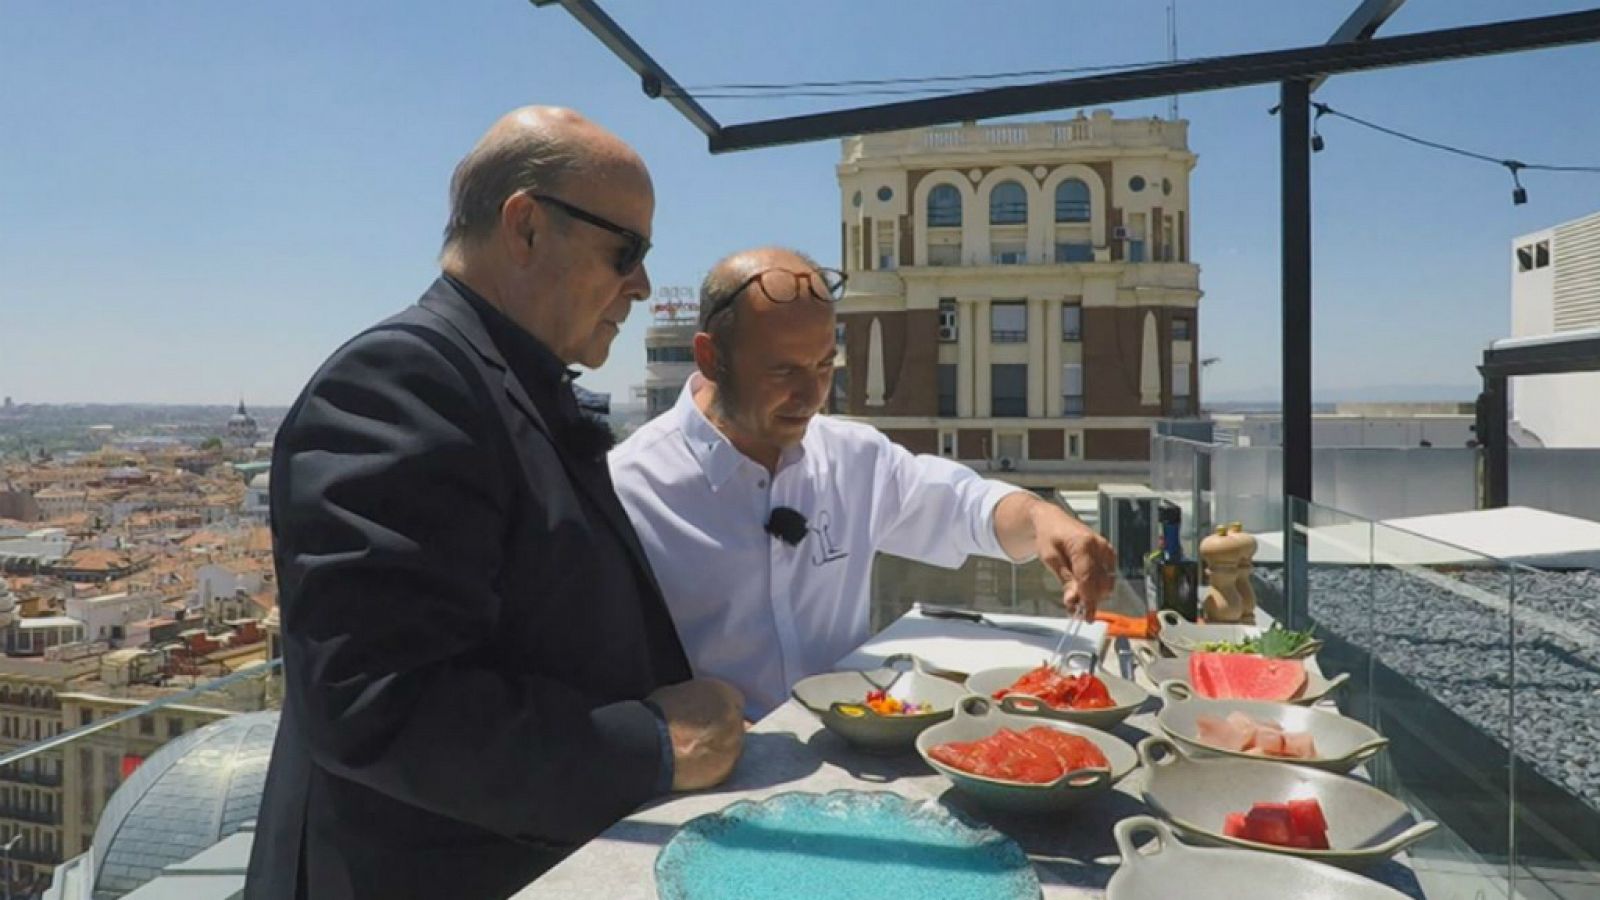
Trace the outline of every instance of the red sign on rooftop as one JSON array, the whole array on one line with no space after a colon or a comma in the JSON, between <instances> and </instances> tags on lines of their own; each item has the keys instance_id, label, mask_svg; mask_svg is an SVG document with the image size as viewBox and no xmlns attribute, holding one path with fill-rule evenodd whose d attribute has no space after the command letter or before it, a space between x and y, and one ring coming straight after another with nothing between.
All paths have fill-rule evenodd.
<instances>
[{"instance_id":1,"label":"red sign on rooftop","mask_svg":"<svg viewBox=\"0 0 1600 900\"><path fill-rule=\"evenodd\" d=\"M698 295L694 288L679 286L666 286L655 290L651 299L651 309L656 325L684 324L691 323L698 319L699 311Z\"/></svg>"}]
</instances>

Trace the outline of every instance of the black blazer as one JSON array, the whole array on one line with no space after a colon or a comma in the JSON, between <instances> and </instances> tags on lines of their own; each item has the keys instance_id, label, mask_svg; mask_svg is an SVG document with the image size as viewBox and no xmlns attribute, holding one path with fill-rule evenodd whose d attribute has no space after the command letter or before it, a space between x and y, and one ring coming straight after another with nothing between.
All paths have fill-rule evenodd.
<instances>
[{"instance_id":1,"label":"black blazer","mask_svg":"<svg viewBox=\"0 0 1600 900\"><path fill-rule=\"evenodd\" d=\"M662 763L659 721L640 700L656 687L690 678L689 666L639 542L614 492L603 460L575 460L564 450L472 306L449 282L440 278L416 306L359 335L336 352L311 380L277 433L270 491L285 663L285 701L254 840L246 898L504 898L654 794Z\"/></svg>"}]
</instances>

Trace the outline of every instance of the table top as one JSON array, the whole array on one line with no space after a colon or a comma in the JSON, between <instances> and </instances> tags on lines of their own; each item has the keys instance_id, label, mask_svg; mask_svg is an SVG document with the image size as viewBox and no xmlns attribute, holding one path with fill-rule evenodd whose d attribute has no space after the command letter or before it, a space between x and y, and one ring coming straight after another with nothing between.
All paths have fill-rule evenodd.
<instances>
[{"instance_id":1,"label":"table top","mask_svg":"<svg viewBox=\"0 0 1600 900\"><path fill-rule=\"evenodd\" d=\"M1134 770L1108 794L1061 814L1042 817L1006 813L976 804L931 769L915 752L887 758L858 751L824 728L816 717L791 700L757 723L747 734L743 754L731 778L716 789L670 796L649 804L615 825L514 896L513 900L544 898L604 897L616 900L656 900L654 874L655 856L683 823L699 815L716 812L739 800L757 800L788 791L886 790L916 799L932 799L988 824L1014 839L1032 860L1046 898L1100 898L1119 861L1111 830L1120 819L1151 812L1139 798L1145 781L1143 769ZM1153 699L1111 733L1133 746L1146 736L1161 732L1155 718L1161 704ZM1403 855L1366 874L1415 897L1423 896Z\"/></svg>"}]
</instances>

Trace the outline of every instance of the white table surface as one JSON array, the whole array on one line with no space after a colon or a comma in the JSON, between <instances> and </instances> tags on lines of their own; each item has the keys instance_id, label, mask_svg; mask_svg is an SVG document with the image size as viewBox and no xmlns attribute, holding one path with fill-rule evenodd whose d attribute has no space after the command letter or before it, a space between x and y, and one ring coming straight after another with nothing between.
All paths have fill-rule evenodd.
<instances>
[{"instance_id":1,"label":"white table surface","mask_svg":"<svg viewBox=\"0 0 1600 900\"><path fill-rule=\"evenodd\" d=\"M1109 794L1061 815L1043 817L1008 814L974 804L928 767L915 753L892 757L873 756L856 750L823 728L813 715L791 700L760 721L748 732L743 755L729 781L715 789L666 797L642 808L603 833L511 898L606 898L610 900L655 900L654 863L657 854L682 823L740 800L757 799L788 791L825 792L839 789L886 790L917 799L933 798L1009 835L1027 852L1041 881L1044 898L1099 898L1118 861L1111 828L1124 817L1150 813L1139 797L1144 782L1141 768L1131 773ZM1160 704L1153 700L1111 733L1132 745L1159 730L1154 718ZM1367 873L1415 897L1423 896L1403 856ZM869 659L881 658L881 645L897 639L893 625L860 648ZM1007 617L1059 628L1061 619Z\"/></svg>"}]
</instances>

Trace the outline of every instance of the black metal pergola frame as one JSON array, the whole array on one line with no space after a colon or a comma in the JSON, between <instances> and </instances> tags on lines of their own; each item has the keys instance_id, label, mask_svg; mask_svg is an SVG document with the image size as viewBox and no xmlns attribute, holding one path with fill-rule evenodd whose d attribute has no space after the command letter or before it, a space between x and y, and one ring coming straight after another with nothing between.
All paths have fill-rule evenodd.
<instances>
[{"instance_id":1,"label":"black metal pergola frame","mask_svg":"<svg viewBox=\"0 0 1600 900\"><path fill-rule=\"evenodd\" d=\"M637 74L648 97L666 99L707 137L710 152L721 153L964 121L972 121L1274 83L1280 84L1280 119L1282 218L1281 256L1283 487L1286 512L1292 508L1290 498L1312 501L1312 319L1310 169L1310 94L1331 75L1565 46L1600 41L1600 9L1383 37L1374 34L1406 0L1362 0L1326 44L1211 58L1086 77L972 91L965 93L722 126L593 0L530 0L535 6L562 6ZM1503 411L1498 440L1505 442Z\"/></svg>"},{"instance_id":2,"label":"black metal pergola frame","mask_svg":"<svg viewBox=\"0 0 1600 900\"><path fill-rule=\"evenodd\" d=\"M1582 331L1497 341L1484 351L1479 370L1484 384L1477 403L1478 435L1484 449L1480 507L1499 508L1509 504L1509 378L1523 376L1600 371L1600 329L1587 329Z\"/></svg>"}]
</instances>

